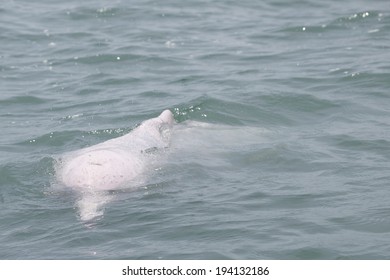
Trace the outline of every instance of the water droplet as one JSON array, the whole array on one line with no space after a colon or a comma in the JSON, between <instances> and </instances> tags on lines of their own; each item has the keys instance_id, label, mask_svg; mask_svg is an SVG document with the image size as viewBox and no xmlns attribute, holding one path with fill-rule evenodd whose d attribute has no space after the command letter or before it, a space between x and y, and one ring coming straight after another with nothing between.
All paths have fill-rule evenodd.
<instances>
[{"instance_id":1,"label":"water droplet","mask_svg":"<svg viewBox=\"0 0 390 280\"><path fill-rule=\"evenodd\" d=\"M176 43L172 41L166 41L165 44L166 47L169 48L174 48L176 45Z\"/></svg>"}]
</instances>

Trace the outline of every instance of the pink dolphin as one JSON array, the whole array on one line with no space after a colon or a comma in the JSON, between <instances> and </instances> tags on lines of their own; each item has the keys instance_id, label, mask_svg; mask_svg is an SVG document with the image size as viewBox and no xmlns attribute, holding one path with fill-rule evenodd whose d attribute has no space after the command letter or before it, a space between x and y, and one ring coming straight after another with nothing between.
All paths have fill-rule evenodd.
<instances>
[{"instance_id":1,"label":"pink dolphin","mask_svg":"<svg viewBox=\"0 0 390 280\"><path fill-rule=\"evenodd\" d=\"M59 164L57 170L57 177L60 182L65 185L74 188L81 188L101 191L121 188L146 170L148 162L147 158L153 156L153 151L167 147L169 145L172 127L175 122L171 111L165 110L157 117L145 121L129 133L123 136L86 148L74 151L66 154L59 160Z\"/></svg>"}]
</instances>

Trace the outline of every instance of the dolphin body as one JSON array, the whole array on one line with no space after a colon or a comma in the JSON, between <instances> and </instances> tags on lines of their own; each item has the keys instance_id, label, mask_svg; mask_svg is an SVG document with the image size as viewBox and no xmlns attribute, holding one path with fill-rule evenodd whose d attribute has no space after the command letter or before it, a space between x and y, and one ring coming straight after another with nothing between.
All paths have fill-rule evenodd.
<instances>
[{"instance_id":1,"label":"dolphin body","mask_svg":"<svg viewBox=\"0 0 390 280\"><path fill-rule=\"evenodd\" d=\"M118 189L124 187L142 173L146 170L154 151L165 148L169 145L170 141L173 124L175 123L173 115L170 110L164 110L158 117L147 120L143 122L129 133L123 136L106 141L96 145L71 152L64 155L60 158L56 173L58 181L64 185L76 189L98 191L106 191Z\"/></svg>"}]
</instances>

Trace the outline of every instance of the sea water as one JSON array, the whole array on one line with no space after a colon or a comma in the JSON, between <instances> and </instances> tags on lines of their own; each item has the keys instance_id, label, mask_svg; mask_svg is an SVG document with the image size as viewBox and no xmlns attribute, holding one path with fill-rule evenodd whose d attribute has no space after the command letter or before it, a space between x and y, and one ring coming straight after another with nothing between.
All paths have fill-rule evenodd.
<instances>
[{"instance_id":1,"label":"sea water","mask_svg":"<svg viewBox=\"0 0 390 280\"><path fill-rule=\"evenodd\" d=\"M36 0L4 0L0 7L0 259L390 259L390 237L390 12L388 1L316 1L312 0L220 1L158 1L92 0L82 1ZM170 147L165 151L166 155L153 164L137 187L113 191L86 203L85 208L97 203L102 207L97 218L87 222L80 219L78 192L57 185L54 159L59 155L127 134L143 120L158 116L165 109L171 109L177 122Z\"/></svg>"}]
</instances>

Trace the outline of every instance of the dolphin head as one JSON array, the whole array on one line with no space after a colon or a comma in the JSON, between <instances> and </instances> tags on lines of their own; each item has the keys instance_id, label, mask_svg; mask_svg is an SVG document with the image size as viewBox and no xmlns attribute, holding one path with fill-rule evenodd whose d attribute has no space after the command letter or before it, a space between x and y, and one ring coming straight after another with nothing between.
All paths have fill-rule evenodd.
<instances>
[{"instance_id":1,"label":"dolphin head","mask_svg":"<svg viewBox=\"0 0 390 280\"><path fill-rule=\"evenodd\" d=\"M158 119L162 122L159 126L159 132L161 137L164 142L169 143L171 137L171 133L172 127L175 121L172 112L169 110L164 110L159 116L157 119Z\"/></svg>"},{"instance_id":2,"label":"dolphin head","mask_svg":"<svg viewBox=\"0 0 390 280\"><path fill-rule=\"evenodd\" d=\"M168 124L169 125L173 125L174 121L174 119L173 115L171 111L167 109L168 110L165 110L160 114L158 118L163 122Z\"/></svg>"},{"instance_id":3,"label":"dolphin head","mask_svg":"<svg viewBox=\"0 0 390 280\"><path fill-rule=\"evenodd\" d=\"M170 140L171 132L173 125L175 122L172 112L169 110L164 110L158 117L147 120L141 123L140 125L136 130L139 135L139 139L145 139L145 137L152 137L149 139L155 139L152 141L157 141L156 147L161 146L165 147Z\"/></svg>"}]
</instances>

